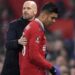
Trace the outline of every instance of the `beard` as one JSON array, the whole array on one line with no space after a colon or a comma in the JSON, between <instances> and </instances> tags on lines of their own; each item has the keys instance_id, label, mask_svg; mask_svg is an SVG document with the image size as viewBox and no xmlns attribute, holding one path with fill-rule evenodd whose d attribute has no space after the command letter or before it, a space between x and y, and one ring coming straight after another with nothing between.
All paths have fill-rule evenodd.
<instances>
[{"instance_id":1,"label":"beard","mask_svg":"<svg viewBox=\"0 0 75 75\"><path fill-rule=\"evenodd\" d=\"M23 18L26 19L30 20L34 18L34 16L30 15L26 13L27 14L23 14Z\"/></svg>"}]
</instances>

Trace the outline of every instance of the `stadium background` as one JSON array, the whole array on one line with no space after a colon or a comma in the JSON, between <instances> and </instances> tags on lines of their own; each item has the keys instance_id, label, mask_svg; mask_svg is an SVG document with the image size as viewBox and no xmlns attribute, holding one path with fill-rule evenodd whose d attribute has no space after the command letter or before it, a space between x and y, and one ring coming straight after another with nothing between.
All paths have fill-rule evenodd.
<instances>
[{"instance_id":1,"label":"stadium background","mask_svg":"<svg viewBox=\"0 0 75 75\"><path fill-rule=\"evenodd\" d=\"M62 73L62 75L75 75L75 50L74 46L75 36L75 0L33 0L37 3L38 7L38 11L39 11L37 15L39 14L40 10L44 3L45 4L47 2L51 2L56 3L59 9L59 17L56 22L57 23L55 23L50 27L47 29L50 30L46 32L47 40L48 40L47 47L48 52L47 50L48 56L47 54L47 59L56 65L59 65L59 67ZM6 53L5 45L4 45L6 41L6 35L9 25L8 27L9 22L20 17L21 16L22 6L24 1L27 1L25 0L0 0L0 72L1 72L5 57L5 51Z\"/></svg>"}]
</instances>

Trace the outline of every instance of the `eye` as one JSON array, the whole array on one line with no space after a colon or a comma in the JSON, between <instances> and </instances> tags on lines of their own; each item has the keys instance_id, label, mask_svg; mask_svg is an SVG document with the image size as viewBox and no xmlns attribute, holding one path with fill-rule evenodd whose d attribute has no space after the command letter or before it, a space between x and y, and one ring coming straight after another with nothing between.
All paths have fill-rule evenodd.
<instances>
[{"instance_id":1,"label":"eye","mask_svg":"<svg viewBox=\"0 0 75 75\"><path fill-rule=\"evenodd\" d=\"M28 7L26 8L29 10L32 8Z\"/></svg>"}]
</instances>

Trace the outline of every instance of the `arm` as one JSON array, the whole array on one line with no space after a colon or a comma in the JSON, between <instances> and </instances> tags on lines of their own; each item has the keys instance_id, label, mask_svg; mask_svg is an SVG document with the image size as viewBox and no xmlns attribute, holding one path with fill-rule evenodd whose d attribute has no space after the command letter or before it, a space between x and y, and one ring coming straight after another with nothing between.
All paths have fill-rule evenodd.
<instances>
[{"instance_id":1,"label":"arm","mask_svg":"<svg viewBox=\"0 0 75 75\"><path fill-rule=\"evenodd\" d=\"M34 41L36 41L36 35L41 36L39 34L35 33L31 38L29 46L30 48L29 47L30 51L29 49L29 55L31 62L32 62L36 65L41 67L42 68L46 69L50 69L52 66L53 65L44 58L43 57L40 53L39 51L40 49L39 44L38 44ZM41 39L40 38L40 40L41 40Z\"/></svg>"},{"instance_id":2,"label":"arm","mask_svg":"<svg viewBox=\"0 0 75 75\"><path fill-rule=\"evenodd\" d=\"M40 68L49 70L52 73L52 75L56 75L56 71L55 69L51 63L47 61L47 60L43 57L39 51L40 50L39 44L36 44L36 38L37 36L43 37L39 35L39 31L37 33L35 28L32 28L32 30L30 29L30 27L27 27L27 30L25 29L25 31L24 31L24 37L26 37L29 44L28 46L29 47L29 52L28 55L29 55L29 58L28 58L30 61L33 64L37 65L37 66L39 66ZM40 38L40 42L42 38ZM33 29L34 29L34 30Z\"/></svg>"},{"instance_id":3,"label":"arm","mask_svg":"<svg viewBox=\"0 0 75 75\"><path fill-rule=\"evenodd\" d=\"M18 38L16 30L17 26L16 28L16 22L12 23L9 24L9 28L7 34L7 35L6 48L10 50L14 50L19 48L23 48L22 47L19 43L18 45Z\"/></svg>"},{"instance_id":4,"label":"arm","mask_svg":"<svg viewBox=\"0 0 75 75\"><path fill-rule=\"evenodd\" d=\"M40 34L39 31L34 30L33 32L33 29L29 29L24 31L24 35L27 39L29 44L29 58L31 62L40 67L46 69L50 69L52 66L52 64L50 63L44 58L43 57L40 53L39 51L40 49L39 44L36 44L35 40L36 42L36 36L38 36L42 37L38 34ZM40 39L41 41L41 38Z\"/></svg>"},{"instance_id":5,"label":"arm","mask_svg":"<svg viewBox=\"0 0 75 75\"><path fill-rule=\"evenodd\" d=\"M31 62L36 65L43 69L49 70L50 71L52 75L57 75L56 72L56 68L51 64L53 63L48 62L41 54L39 51L40 49L40 45L36 43L36 36L40 36L36 31L31 38L30 40L29 47L30 47L29 50L29 57ZM40 38L40 42L41 40L43 38Z\"/></svg>"}]
</instances>

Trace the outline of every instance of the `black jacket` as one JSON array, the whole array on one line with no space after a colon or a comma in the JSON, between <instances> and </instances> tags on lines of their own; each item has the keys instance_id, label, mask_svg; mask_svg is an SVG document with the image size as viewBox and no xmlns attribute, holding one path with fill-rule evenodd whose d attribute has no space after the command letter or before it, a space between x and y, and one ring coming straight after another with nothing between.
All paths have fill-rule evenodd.
<instances>
[{"instance_id":1,"label":"black jacket","mask_svg":"<svg viewBox=\"0 0 75 75\"><path fill-rule=\"evenodd\" d=\"M7 35L6 50L7 48L6 53L6 55L4 65L2 70L1 75L20 75L19 68L19 58L18 60L19 56L18 57L19 53L18 53L21 49L22 51L22 46L18 44L18 39L20 38L25 27L29 22L29 21L22 18L19 19L10 23L9 26L8 32Z\"/></svg>"}]
</instances>

